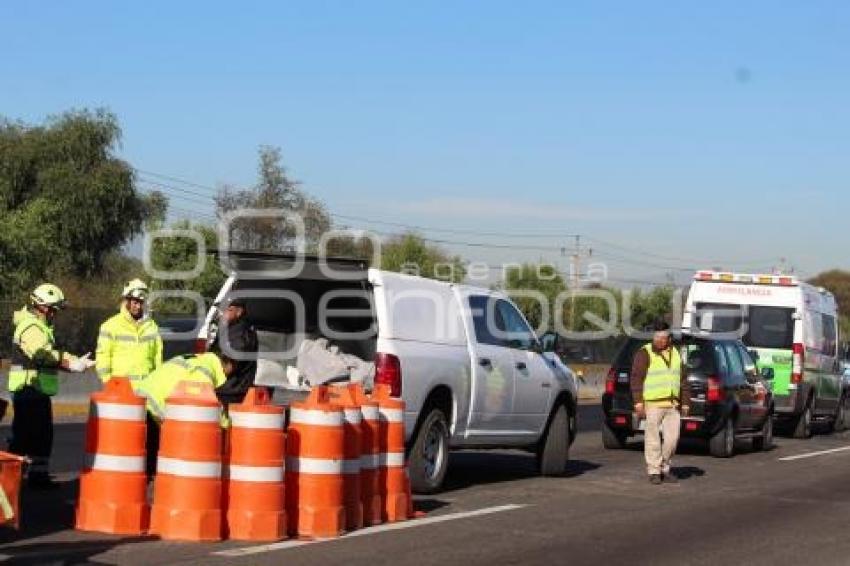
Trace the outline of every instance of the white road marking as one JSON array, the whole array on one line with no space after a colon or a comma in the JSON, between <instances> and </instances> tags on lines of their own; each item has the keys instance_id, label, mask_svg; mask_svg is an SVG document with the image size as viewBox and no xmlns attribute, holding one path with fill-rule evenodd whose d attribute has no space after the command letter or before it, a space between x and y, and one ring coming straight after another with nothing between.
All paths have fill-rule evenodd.
<instances>
[{"instance_id":1,"label":"white road marking","mask_svg":"<svg viewBox=\"0 0 850 566\"><path fill-rule=\"evenodd\" d=\"M796 455L779 458L778 461L790 461L808 458L811 457L850 450L850 446L845 446L836 448L813 452L800 454Z\"/></svg>"},{"instance_id":2,"label":"white road marking","mask_svg":"<svg viewBox=\"0 0 850 566\"><path fill-rule=\"evenodd\" d=\"M339 541L357 537L411 528L461 519L486 515L523 508L529 506L524 504L509 504L500 506L486 508L465 512L454 513L379 525L358 530L336 538L313 540L290 540L274 543L215 552L211 555L230 557L239 557L276 551L308 545Z\"/></svg>"}]
</instances>

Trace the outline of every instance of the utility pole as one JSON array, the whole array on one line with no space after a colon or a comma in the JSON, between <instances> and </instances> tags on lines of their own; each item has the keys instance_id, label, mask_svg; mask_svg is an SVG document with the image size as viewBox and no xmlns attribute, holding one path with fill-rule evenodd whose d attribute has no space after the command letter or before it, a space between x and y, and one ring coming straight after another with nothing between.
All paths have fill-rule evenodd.
<instances>
[{"instance_id":1,"label":"utility pole","mask_svg":"<svg viewBox=\"0 0 850 566\"><path fill-rule=\"evenodd\" d=\"M592 255L592 249L583 250L581 246L581 235L574 235L575 243L574 252L570 257L570 275L571 283L570 287L571 293L570 322L570 329L575 331L575 305L576 293L581 287L581 264L584 257L590 258Z\"/></svg>"}]
</instances>

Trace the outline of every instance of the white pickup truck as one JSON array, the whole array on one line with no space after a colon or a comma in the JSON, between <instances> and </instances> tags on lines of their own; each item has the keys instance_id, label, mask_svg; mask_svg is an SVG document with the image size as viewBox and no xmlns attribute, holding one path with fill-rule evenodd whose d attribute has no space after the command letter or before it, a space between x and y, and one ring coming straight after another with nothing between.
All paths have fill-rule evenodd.
<instances>
[{"instance_id":1,"label":"white pickup truck","mask_svg":"<svg viewBox=\"0 0 850 566\"><path fill-rule=\"evenodd\" d=\"M219 304L231 291L246 300L249 318L258 330L261 358L292 364L303 339L325 337L341 351L375 363L374 382L388 384L406 403L405 419L410 475L414 491L427 494L439 490L446 473L450 448L517 448L535 451L543 475L563 475L576 429L577 386L574 374L551 352L544 352L540 342L511 300L500 292L372 269L364 262L243 253L228 260L231 273L208 314L199 338L204 341Z\"/></svg>"}]
</instances>

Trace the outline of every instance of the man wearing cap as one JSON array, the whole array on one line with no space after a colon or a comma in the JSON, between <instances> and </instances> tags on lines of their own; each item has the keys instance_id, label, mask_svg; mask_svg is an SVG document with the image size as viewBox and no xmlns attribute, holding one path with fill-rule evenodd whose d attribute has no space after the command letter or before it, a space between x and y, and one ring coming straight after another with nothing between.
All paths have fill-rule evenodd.
<instances>
[{"instance_id":1,"label":"man wearing cap","mask_svg":"<svg viewBox=\"0 0 850 566\"><path fill-rule=\"evenodd\" d=\"M134 385L162 364L163 346L157 323L145 313L145 303L149 289L141 279L134 279L125 286L122 293L122 302L119 313L111 317L101 325L97 343L96 356L96 367L99 376L104 383L114 376L128 377Z\"/></svg>"},{"instance_id":2,"label":"man wearing cap","mask_svg":"<svg viewBox=\"0 0 850 566\"><path fill-rule=\"evenodd\" d=\"M225 383L216 389L217 396L224 405L237 404L242 402L249 388L253 386L257 367L258 337L255 329L247 319L247 305L244 299L235 297L228 297L223 303L220 311L217 331L208 349L213 352L221 352L228 357L236 360L236 368L228 377Z\"/></svg>"}]
</instances>

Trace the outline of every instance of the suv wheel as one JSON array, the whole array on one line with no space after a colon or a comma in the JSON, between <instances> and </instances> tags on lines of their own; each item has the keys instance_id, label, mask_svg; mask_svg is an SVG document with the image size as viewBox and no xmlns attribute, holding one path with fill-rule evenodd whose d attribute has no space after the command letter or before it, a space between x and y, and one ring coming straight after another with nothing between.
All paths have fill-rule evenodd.
<instances>
[{"instance_id":1,"label":"suv wheel","mask_svg":"<svg viewBox=\"0 0 850 566\"><path fill-rule=\"evenodd\" d=\"M761 435L753 438L753 449L757 451L769 450L773 444L773 415L769 413L761 430Z\"/></svg>"},{"instance_id":2,"label":"suv wheel","mask_svg":"<svg viewBox=\"0 0 850 566\"><path fill-rule=\"evenodd\" d=\"M412 492L422 494L432 494L439 490L443 482L448 466L449 442L449 430L446 417L440 408L432 408L419 428L409 456L409 469Z\"/></svg>"},{"instance_id":3,"label":"suv wheel","mask_svg":"<svg viewBox=\"0 0 850 566\"><path fill-rule=\"evenodd\" d=\"M538 450L538 463L541 475L546 476L563 476L566 472L569 451L570 425L567 410L564 405L559 405L554 411Z\"/></svg>"},{"instance_id":4,"label":"suv wheel","mask_svg":"<svg viewBox=\"0 0 850 566\"><path fill-rule=\"evenodd\" d=\"M626 445L627 436L622 432L616 431L610 427L607 423L603 422L602 425L602 437L603 447L606 449L623 449Z\"/></svg>"},{"instance_id":5,"label":"suv wheel","mask_svg":"<svg viewBox=\"0 0 850 566\"><path fill-rule=\"evenodd\" d=\"M720 458L730 458L734 453L734 420L730 417L727 418L723 427L714 435L709 439L709 451L712 456Z\"/></svg>"},{"instance_id":6,"label":"suv wheel","mask_svg":"<svg viewBox=\"0 0 850 566\"><path fill-rule=\"evenodd\" d=\"M793 431L793 438L802 439L809 439L812 435L812 401L810 397L803 412L800 416L799 416Z\"/></svg>"}]
</instances>

